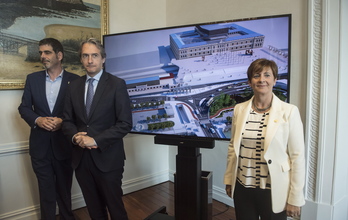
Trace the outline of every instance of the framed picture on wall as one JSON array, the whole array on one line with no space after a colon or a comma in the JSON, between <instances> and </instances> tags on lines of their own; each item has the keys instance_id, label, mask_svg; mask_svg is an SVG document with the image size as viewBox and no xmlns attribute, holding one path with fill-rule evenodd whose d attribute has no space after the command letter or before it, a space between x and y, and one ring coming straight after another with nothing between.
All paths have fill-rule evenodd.
<instances>
[{"instance_id":1,"label":"framed picture on wall","mask_svg":"<svg viewBox=\"0 0 348 220\"><path fill-rule=\"evenodd\" d=\"M80 75L84 74L77 53L81 41L93 37L101 40L103 35L108 33L108 0L59 0L61 1L54 0L50 1L42 0L20 1L22 0L9 0L0 2L0 89L23 89L27 74L38 71L43 70L38 51L38 44L41 39L48 37L52 37L58 39L63 45L65 52L63 63L64 68L69 71Z\"/></svg>"}]
</instances>

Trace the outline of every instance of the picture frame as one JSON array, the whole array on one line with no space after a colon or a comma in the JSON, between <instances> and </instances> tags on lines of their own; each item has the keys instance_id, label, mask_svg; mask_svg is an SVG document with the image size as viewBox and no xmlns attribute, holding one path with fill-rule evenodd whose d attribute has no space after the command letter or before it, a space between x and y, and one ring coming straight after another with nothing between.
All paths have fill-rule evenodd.
<instances>
[{"instance_id":1,"label":"picture frame","mask_svg":"<svg viewBox=\"0 0 348 220\"><path fill-rule=\"evenodd\" d=\"M38 42L45 37L52 37L58 39L63 45L65 52L65 56L62 64L66 70L80 75L85 74L78 59L77 50L79 42L90 37L95 37L102 41L103 35L109 34L109 19L108 10L109 0L83 0L81 6L69 5L63 1L42 1L38 0L22 5L19 3L7 4L6 7L11 7L2 10L6 11L7 15L0 19L2 24L10 23L12 24L5 27L0 25L0 55L1 59L0 66L0 90L12 90L24 88L26 76L33 72L44 70L39 60L38 47ZM74 47L66 46L66 44L72 45L73 43ZM23 15L18 15L19 12L23 12ZM48 4L43 6L37 4ZM70 9L76 6L76 9ZM27 19L27 21L21 21Z\"/></svg>"}]
</instances>

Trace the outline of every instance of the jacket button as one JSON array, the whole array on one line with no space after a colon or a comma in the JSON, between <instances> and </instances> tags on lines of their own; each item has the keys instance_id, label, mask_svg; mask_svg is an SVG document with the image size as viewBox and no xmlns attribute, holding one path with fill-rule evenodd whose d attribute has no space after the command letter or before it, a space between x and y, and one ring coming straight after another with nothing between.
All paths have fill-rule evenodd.
<instances>
[{"instance_id":1,"label":"jacket button","mask_svg":"<svg viewBox=\"0 0 348 220\"><path fill-rule=\"evenodd\" d=\"M272 160L268 160L268 164L271 164L272 162Z\"/></svg>"}]
</instances>

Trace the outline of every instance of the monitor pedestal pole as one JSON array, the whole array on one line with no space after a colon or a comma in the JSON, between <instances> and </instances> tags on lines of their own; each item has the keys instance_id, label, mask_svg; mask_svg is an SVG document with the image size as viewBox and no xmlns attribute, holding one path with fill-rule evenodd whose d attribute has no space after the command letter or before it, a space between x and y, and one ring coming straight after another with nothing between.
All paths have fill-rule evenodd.
<instances>
[{"instance_id":1,"label":"monitor pedestal pole","mask_svg":"<svg viewBox=\"0 0 348 220\"><path fill-rule=\"evenodd\" d=\"M202 173L201 166L201 158L200 147L199 142L194 145L191 145L192 140L190 145L186 145L184 141L182 144L178 145L178 153L176 156L176 172L174 176L175 184L175 217L172 217L165 214L165 207L160 208L158 214L154 213L144 220L167 220L171 219L186 220L193 220L208 219L204 216L200 216L202 215L201 194L201 177ZM213 149L214 143L212 140L212 147L208 147ZM155 143L159 143L157 140Z\"/></svg>"},{"instance_id":2,"label":"monitor pedestal pole","mask_svg":"<svg viewBox=\"0 0 348 220\"><path fill-rule=\"evenodd\" d=\"M201 212L200 206L201 178L201 156L199 147L185 146L178 146L178 153L176 157L176 163L175 186L175 215L176 219L185 220L199 220Z\"/></svg>"}]
</instances>

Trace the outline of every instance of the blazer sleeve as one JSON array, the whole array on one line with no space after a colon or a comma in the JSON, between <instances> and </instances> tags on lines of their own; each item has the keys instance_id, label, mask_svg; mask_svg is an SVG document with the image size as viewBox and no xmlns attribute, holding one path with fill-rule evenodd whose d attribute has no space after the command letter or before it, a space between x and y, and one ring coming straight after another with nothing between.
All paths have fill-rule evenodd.
<instances>
[{"instance_id":1,"label":"blazer sleeve","mask_svg":"<svg viewBox=\"0 0 348 220\"><path fill-rule=\"evenodd\" d=\"M224 176L224 184L227 185L234 185L233 180L234 182L235 178L234 176L236 175L235 168L237 162L236 160L237 158L234 144L234 140L236 129L236 121L238 109L238 105L237 105L234 110L234 113L232 121L231 138L228 146L227 159L226 170Z\"/></svg>"},{"instance_id":2,"label":"blazer sleeve","mask_svg":"<svg viewBox=\"0 0 348 220\"><path fill-rule=\"evenodd\" d=\"M288 203L292 205L298 206L302 206L305 202L304 195L303 191L305 182L305 155L304 135L303 126L299 112L298 108L295 105L292 109L289 120L290 125L289 128L288 151L290 162L291 169L290 170L291 174L290 175L290 186L288 198Z\"/></svg>"},{"instance_id":3,"label":"blazer sleeve","mask_svg":"<svg viewBox=\"0 0 348 220\"><path fill-rule=\"evenodd\" d=\"M31 89L31 82L30 77L28 74L26 81L23 94L22 97L21 103L18 108L18 110L21 116L31 128L34 128L36 126L35 121L40 115L35 112L33 108L33 101L32 99L33 95Z\"/></svg>"},{"instance_id":4,"label":"blazer sleeve","mask_svg":"<svg viewBox=\"0 0 348 220\"><path fill-rule=\"evenodd\" d=\"M63 123L62 128L63 132L68 138L68 139L72 141L72 137L77 133L78 133L78 129L76 125L76 118L74 109L73 105L72 96L72 91L77 90L76 87L72 88L75 82L68 85L67 90L65 97L63 112Z\"/></svg>"}]
</instances>

